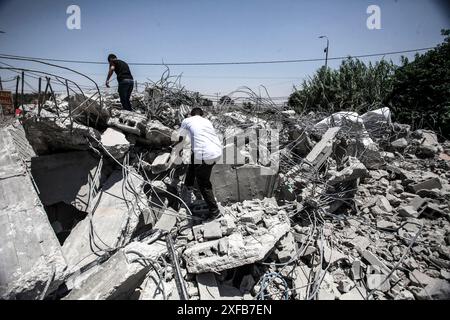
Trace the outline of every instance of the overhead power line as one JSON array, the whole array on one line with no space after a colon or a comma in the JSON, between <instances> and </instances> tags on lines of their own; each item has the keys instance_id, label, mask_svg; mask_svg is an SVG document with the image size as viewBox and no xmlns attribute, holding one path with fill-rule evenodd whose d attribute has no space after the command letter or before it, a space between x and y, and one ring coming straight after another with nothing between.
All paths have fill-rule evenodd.
<instances>
[{"instance_id":1,"label":"overhead power line","mask_svg":"<svg viewBox=\"0 0 450 320\"><path fill-rule=\"evenodd\" d=\"M265 64L297 63L308 62L317 62L324 61L326 58L313 58L311 59L304 59L282 60L258 61L223 62L194 62L190 63L186 62L176 63L163 63L141 62L130 62L129 65L142 66L203 66L226 65L242 65ZM80 60L54 59L22 56L5 54L0 54L0 58L11 59L30 59L43 61L82 64L90 64L107 65L107 62ZM349 58L364 58L382 56L392 55L415 52L426 51L437 47L425 47L427 48L422 48L406 50L360 55L351 55L336 57L329 57L328 60L343 60Z\"/></svg>"}]
</instances>

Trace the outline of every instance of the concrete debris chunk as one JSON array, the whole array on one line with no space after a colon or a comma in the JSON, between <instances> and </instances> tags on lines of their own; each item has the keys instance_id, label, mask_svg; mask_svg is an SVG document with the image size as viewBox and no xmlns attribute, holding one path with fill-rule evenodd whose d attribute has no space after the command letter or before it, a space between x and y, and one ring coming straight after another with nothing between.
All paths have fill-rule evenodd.
<instances>
[{"instance_id":1,"label":"concrete debris chunk","mask_svg":"<svg viewBox=\"0 0 450 320\"><path fill-rule=\"evenodd\" d=\"M328 181L329 185L334 185L340 183L346 182L366 177L369 174L365 166L358 159L353 157L349 157L347 167L340 171L334 174Z\"/></svg>"},{"instance_id":2,"label":"concrete debris chunk","mask_svg":"<svg viewBox=\"0 0 450 320\"><path fill-rule=\"evenodd\" d=\"M228 251L226 255L219 255L218 250L219 240L214 240L197 244L186 249L183 254L188 272L193 273L218 272L262 260L266 255L275 245L281 237L289 231L290 226L286 216L280 215L272 218L272 223L270 227L266 229L260 229L261 233L257 235L244 236L240 233L236 232L227 237L228 243Z\"/></svg>"},{"instance_id":3,"label":"concrete debris chunk","mask_svg":"<svg viewBox=\"0 0 450 320\"><path fill-rule=\"evenodd\" d=\"M89 214L84 220L77 224L65 241L62 249L70 270L74 272L88 265L93 262L100 256L104 255L129 241L139 221L139 217L141 213L142 203L135 201L136 194L143 198L143 182L132 169L127 176L124 176L122 171L114 171L105 183L101 190L93 200L92 205L88 210Z\"/></svg>"},{"instance_id":4,"label":"concrete debris chunk","mask_svg":"<svg viewBox=\"0 0 450 320\"><path fill-rule=\"evenodd\" d=\"M128 151L130 147L130 142L126 138L124 134L112 128L108 128L101 136L101 142L103 146L115 159L120 160L123 158Z\"/></svg>"},{"instance_id":5,"label":"concrete debris chunk","mask_svg":"<svg viewBox=\"0 0 450 320\"><path fill-rule=\"evenodd\" d=\"M339 127L333 127L328 129L322 137L321 141L315 145L311 151L306 157L306 161L312 165L317 171L332 153L334 140L337 134L341 128Z\"/></svg>"},{"instance_id":6,"label":"concrete debris chunk","mask_svg":"<svg viewBox=\"0 0 450 320\"><path fill-rule=\"evenodd\" d=\"M166 252L167 248L164 242L157 241L149 245L138 242L133 242L116 252L112 257L102 264L99 268L77 287L73 288L71 292L63 299L67 300L108 300L123 299L129 295L144 279L147 273L152 267L148 261L153 261Z\"/></svg>"},{"instance_id":7,"label":"concrete debris chunk","mask_svg":"<svg viewBox=\"0 0 450 320\"><path fill-rule=\"evenodd\" d=\"M17 142L17 129L13 127L0 128L0 234L2 241L0 241L0 299L39 300L57 288L65 278L67 265L59 243L53 231L37 193L33 185L32 178L22 161Z\"/></svg>"}]
</instances>

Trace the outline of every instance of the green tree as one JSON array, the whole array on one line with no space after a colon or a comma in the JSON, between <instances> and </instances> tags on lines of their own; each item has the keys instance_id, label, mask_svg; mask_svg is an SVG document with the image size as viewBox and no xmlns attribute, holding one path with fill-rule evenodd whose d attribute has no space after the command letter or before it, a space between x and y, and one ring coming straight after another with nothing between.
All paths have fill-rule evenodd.
<instances>
[{"instance_id":1,"label":"green tree","mask_svg":"<svg viewBox=\"0 0 450 320\"><path fill-rule=\"evenodd\" d=\"M395 66L391 63L383 60L374 64L370 63L366 64L358 59L348 58L341 63L339 69L335 70L328 68L322 67L309 79L303 82L300 89L295 91L290 97L288 101L289 106L298 112L321 111L334 112L343 110L360 111L364 111L380 104L392 90L392 76L395 70Z\"/></svg>"},{"instance_id":2,"label":"green tree","mask_svg":"<svg viewBox=\"0 0 450 320\"><path fill-rule=\"evenodd\" d=\"M447 137L450 137L450 30L442 30L442 35L445 36L444 42L435 48L421 55L416 55L414 61L410 62L405 58L402 59L402 65L397 69L393 78L393 89L390 95L386 98L386 103L392 108L396 121L410 124L414 128L429 128Z\"/></svg>"}]
</instances>

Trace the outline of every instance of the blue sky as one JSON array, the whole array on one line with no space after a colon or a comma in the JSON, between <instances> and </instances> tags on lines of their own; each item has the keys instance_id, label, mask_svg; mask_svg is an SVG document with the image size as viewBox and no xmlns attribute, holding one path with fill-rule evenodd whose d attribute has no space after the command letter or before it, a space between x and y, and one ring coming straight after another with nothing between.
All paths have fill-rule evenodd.
<instances>
[{"instance_id":1,"label":"blue sky","mask_svg":"<svg viewBox=\"0 0 450 320\"><path fill-rule=\"evenodd\" d=\"M118 57L130 62L199 62L273 60L319 58L324 56L325 40L317 37L325 33L330 39L330 57L404 50L434 46L442 41L440 34L441 28L450 28L450 10L446 0L349 0L337 1L327 0L303 1L297 0L261 1L209 0L124 1L44 0L37 1L11 0L0 0L0 30L7 32L0 35L0 53L62 59L105 61L108 53L114 52ZM172 74L183 74L182 83L189 89L209 94L224 94L244 85L257 90L259 85L265 85L272 96L281 97L289 95L294 84L299 84L303 78L313 73L323 62L306 63L222 66L189 66L171 67ZM103 85L106 77L107 66L63 64L86 73ZM66 9L71 3L81 7L81 30L70 30L66 28ZM132 66L132 73L138 81L158 78L163 69L157 66ZM381 7L381 30L369 30L366 26L367 15L366 10L371 3ZM16 66L30 66L29 64L8 60L0 60ZM64 70L61 74L88 84ZM340 61L332 61L328 64L333 68L339 66ZM10 74L0 71L1 78L7 78ZM388 56L395 62L399 62L399 56ZM32 65L42 70L46 67Z\"/></svg>"}]
</instances>

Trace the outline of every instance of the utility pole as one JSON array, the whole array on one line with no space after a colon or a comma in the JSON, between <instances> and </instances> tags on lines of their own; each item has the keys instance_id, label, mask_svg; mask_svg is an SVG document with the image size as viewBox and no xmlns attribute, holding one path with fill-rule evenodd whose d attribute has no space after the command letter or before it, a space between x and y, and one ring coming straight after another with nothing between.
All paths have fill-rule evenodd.
<instances>
[{"instance_id":1,"label":"utility pole","mask_svg":"<svg viewBox=\"0 0 450 320\"><path fill-rule=\"evenodd\" d=\"M329 40L327 36L325 35L321 35L323 36L319 36L319 38L326 38L327 42L327 45L325 49L324 50L325 54L326 52L325 64L325 68L327 68L328 55L329 49Z\"/></svg>"}]
</instances>

